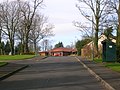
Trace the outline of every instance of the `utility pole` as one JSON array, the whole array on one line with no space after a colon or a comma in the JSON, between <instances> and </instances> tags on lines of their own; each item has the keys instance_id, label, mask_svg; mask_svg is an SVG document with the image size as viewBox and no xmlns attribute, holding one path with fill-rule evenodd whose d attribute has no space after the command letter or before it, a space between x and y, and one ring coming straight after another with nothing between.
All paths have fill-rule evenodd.
<instances>
[{"instance_id":1,"label":"utility pole","mask_svg":"<svg viewBox=\"0 0 120 90\"><path fill-rule=\"evenodd\" d=\"M92 43L91 46L92 44L91 49L91 59L94 60L94 19L92 14L92 16L86 15L86 18L91 18L90 22L91 21L92 36L91 40L92 38Z\"/></svg>"},{"instance_id":2,"label":"utility pole","mask_svg":"<svg viewBox=\"0 0 120 90\"><path fill-rule=\"evenodd\" d=\"M93 15L92 17L92 60L94 60L94 30L93 23L94 19L93 21Z\"/></svg>"}]
</instances>

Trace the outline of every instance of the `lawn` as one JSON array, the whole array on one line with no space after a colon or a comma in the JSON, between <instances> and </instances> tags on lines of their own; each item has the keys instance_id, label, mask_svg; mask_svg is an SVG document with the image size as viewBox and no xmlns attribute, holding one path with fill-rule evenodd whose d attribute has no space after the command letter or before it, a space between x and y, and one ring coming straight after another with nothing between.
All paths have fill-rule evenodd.
<instances>
[{"instance_id":1,"label":"lawn","mask_svg":"<svg viewBox=\"0 0 120 90\"><path fill-rule=\"evenodd\" d=\"M10 55L1 55L0 58L0 60L20 60L32 58L36 55L12 55L14 56Z\"/></svg>"},{"instance_id":2,"label":"lawn","mask_svg":"<svg viewBox=\"0 0 120 90\"><path fill-rule=\"evenodd\" d=\"M104 66L111 69L111 70L115 71L120 72L120 63L114 62L107 62L102 64L104 65ZM102 59L95 59L94 61L97 63L102 63Z\"/></svg>"}]
</instances>

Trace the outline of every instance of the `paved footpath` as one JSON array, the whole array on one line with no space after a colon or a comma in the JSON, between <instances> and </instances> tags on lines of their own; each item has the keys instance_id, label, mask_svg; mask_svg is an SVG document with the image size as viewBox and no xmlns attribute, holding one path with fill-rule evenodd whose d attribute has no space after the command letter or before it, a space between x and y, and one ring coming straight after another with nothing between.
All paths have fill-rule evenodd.
<instances>
[{"instance_id":1,"label":"paved footpath","mask_svg":"<svg viewBox=\"0 0 120 90\"><path fill-rule=\"evenodd\" d=\"M101 82L104 86L110 90L120 90L120 73L115 72L107 68L101 64L98 64L92 61L84 60L80 58L82 57L77 57L86 69L88 69L90 73L94 75L100 82L101 80Z\"/></svg>"}]
</instances>

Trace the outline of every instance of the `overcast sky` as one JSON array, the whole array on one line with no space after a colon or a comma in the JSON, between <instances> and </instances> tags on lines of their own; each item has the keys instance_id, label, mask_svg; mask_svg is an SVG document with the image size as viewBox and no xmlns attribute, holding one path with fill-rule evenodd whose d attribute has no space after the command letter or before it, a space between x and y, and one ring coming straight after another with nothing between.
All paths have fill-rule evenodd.
<instances>
[{"instance_id":1,"label":"overcast sky","mask_svg":"<svg viewBox=\"0 0 120 90\"><path fill-rule=\"evenodd\" d=\"M79 11L75 6L77 2L78 4L78 0L44 0L44 3L45 5L41 11L44 15L48 17L48 22L53 24L56 27L53 30L53 31L55 35L54 37L50 38L50 40L52 40L53 45L57 44L59 42L63 42L64 46L69 45L70 45L76 41L78 40L76 39L81 39L81 32L77 30L77 29L73 24L72 22L75 21L85 21L84 17L81 16ZM0 0L0 2L4 1L5 0ZM11 1L13 0L8 0Z\"/></svg>"},{"instance_id":2,"label":"overcast sky","mask_svg":"<svg viewBox=\"0 0 120 90\"><path fill-rule=\"evenodd\" d=\"M54 44L58 43L59 41L62 42L63 42L64 46L69 45L72 43L74 43L77 39L81 39L81 35L80 37L81 32L79 32L75 26L74 26L72 22L75 20L78 21L82 20L80 21L83 21L84 20L82 16L81 16L79 11L75 6L75 5L77 2L77 0L44 0L44 4L46 5L43 10L42 12L46 15L44 16L48 16L49 18L49 22L55 25L55 28L53 30L55 34L56 35L52 38L50 39L52 39Z\"/></svg>"}]
</instances>

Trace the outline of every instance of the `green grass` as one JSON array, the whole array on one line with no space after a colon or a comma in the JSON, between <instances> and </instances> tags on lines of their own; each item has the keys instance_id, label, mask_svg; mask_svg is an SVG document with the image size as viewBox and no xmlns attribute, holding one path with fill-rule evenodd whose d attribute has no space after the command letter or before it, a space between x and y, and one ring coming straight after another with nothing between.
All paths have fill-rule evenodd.
<instances>
[{"instance_id":1,"label":"green grass","mask_svg":"<svg viewBox=\"0 0 120 90\"><path fill-rule=\"evenodd\" d=\"M114 71L120 72L120 63L107 63L104 65Z\"/></svg>"},{"instance_id":2,"label":"green grass","mask_svg":"<svg viewBox=\"0 0 120 90\"><path fill-rule=\"evenodd\" d=\"M102 59L101 58L97 59L95 57L94 62L98 63L102 63Z\"/></svg>"},{"instance_id":3,"label":"green grass","mask_svg":"<svg viewBox=\"0 0 120 90\"><path fill-rule=\"evenodd\" d=\"M102 64L104 65L104 66L111 69L111 70L115 71L120 72L120 63L114 62L107 62ZM102 63L102 59L95 59L93 60L97 63Z\"/></svg>"},{"instance_id":4,"label":"green grass","mask_svg":"<svg viewBox=\"0 0 120 90\"><path fill-rule=\"evenodd\" d=\"M20 60L32 58L36 55L12 55L14 56L10 55L1 55L0 58L0 60Z\"/></svg>"},{"instance_id":5,"label":"green grass","mask_svg":"<svg viewBox=\"0 0 120 90\"><path fill-rule=\"evenodd\" d=\"M7 64L6 62L0 62L0 67L1 67Z\"/></svg>"}]
</instances>

